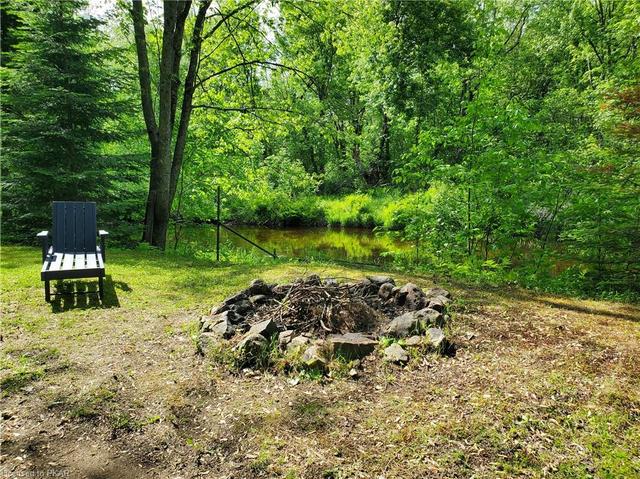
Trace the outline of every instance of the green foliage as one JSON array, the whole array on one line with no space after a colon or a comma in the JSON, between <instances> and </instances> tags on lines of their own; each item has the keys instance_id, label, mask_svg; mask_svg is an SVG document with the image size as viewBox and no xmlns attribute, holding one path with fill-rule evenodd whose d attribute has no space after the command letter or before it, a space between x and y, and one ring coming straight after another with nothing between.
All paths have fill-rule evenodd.
<instances>
[{"instance_id":1,"label":"green foliage","mask_svg":"<svg viewBox=\"0 0 640 479\"><path fill-rule=\"evenodd\" d=\"M52 2L33 0L21 4L13 13L19 26L10 33L15 42L3 63L3 135L4 139L3 166L3 207L5 235L23 240L32 237L36 228L46 228L50 221L50 201L55 200L91 200L113 198L124 195L122 188L115 193L110 158L100 149L103 143L116 138L121 134L115 121L124 103L117 95L123 84L114 60L117 51L109 47L105 34L100 30L98 21L80 14L84 2ZM118 159L117 168L122 169L128 165L127 157Z\"/></svg>"},{"instance_id":2,"label":"green foliage","mask_svg":"<svg viewBox=\"0 0 640 479\"><path fill-rule=\"evenodd\" d=\"M639 0L514 2L433 0L426 9L419 1L289 2L238 13L205 38L198 76L204 79L194 93L194 105L183 166L171 215L179 224L172 232L177 251L211 259L211 252L180 241L180 223L215 219L216 186L222 187L222 220L268 226L321 225L376 228L395 232L416 247L394 259L399 267L432 269L462 277L495 283L515 281L538 288L604 295L638 295L640 267L640 168L638 116L640 63L637 49ZM25 240L35 225L49 224L47 203L52 199L99 199L101 214L119 239L134 244L139 238L149 152L140 115L119 115L120 103L138 92L114 59L114 46L123 61L135 59L129 13L119 5L103 34L96 21L78 13L83 3L32 1L15 13L6 5L3 64L5 161L3 167L5 238ZM225 248L225 261L264 262L252 253ZM149 19L148 44L161 44L160 17ZM152 78L158 74L158 52L150 47Z\"/></svg>"}]
</instances>

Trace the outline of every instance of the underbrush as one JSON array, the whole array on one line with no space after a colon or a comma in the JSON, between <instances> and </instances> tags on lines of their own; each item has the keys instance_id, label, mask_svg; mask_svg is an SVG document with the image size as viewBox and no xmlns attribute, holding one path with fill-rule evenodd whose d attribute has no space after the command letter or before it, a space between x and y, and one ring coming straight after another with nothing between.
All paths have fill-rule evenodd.
<instances>
[{"instance_id":1,"label":"underbrush","mask_svg":"<svg viewBox=\"0 0 640 479\"><path fill-rule=\"evenodd\" d=\"M225 219L236 223L276 226L330 226L380 228L388 230L402 230L411 224L418 212L431 203L432 198L437 194L437 188L432 187L428 192L404 193L394 190L381 189L348 194L343 196L323 197L312 194L291 197L279 191L264 192L258 195L246 192L228 198L223 208Z\"/></svg>"}]
</instances>

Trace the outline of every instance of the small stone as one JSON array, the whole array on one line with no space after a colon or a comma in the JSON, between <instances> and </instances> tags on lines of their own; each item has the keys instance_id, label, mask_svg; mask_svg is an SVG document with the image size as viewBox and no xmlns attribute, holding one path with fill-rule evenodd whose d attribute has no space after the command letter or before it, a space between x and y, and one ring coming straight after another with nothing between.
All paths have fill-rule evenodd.
<instances>
[{"instance_id":1,"label":"small stone","mask_svg":"<svg viewBox=\"0 0 640 479\"><path fill-rule=\"evenodd\" d=\"M447 347L447 342L444 334L441 328L429 328L427 331L427 337L431 346L436 349L442 351Z\"/></svg>"},{"instance_id":2,"label":"small stone","mask_svg":"<svg viewBox=\"0 0 640 479\"><path fill-rule=\"evenodd\" d=\"M307 345L311 342L311 338L308 336L303 334L292 338L287 346L287 351L293 351Z\"/></svg>"},{"instance_id":3,"label":"small stone","mask_svg":"<svg viewBox=\"0 0 640 479\"><path fill-rule=\"evenodd\" d=\"M316 286L320 285L322 281L321 280L320 276L316 274L312 274L301 280L304 283L310 285L316 285Z\"/></svg>"},{"instance_id":4,"label":"small stone","mask_svg":"<svg viewBox=\"0 0 640 479\"><path fill-rule=\"evenodd\" d=\"M230 306L238 302L239 301L248 299L247 295L243 292L240 292L225 299L223 302L224 305Z\"/></svg>"},{"instance_id":5,"label":"small stone","mask_svg":"<svg viewBox=\"0 0 640 479\"><path fill-rule=\"evenodd\" d=\"M249 332L248 334L244 336L242 340L235 346L234 350L241 352L245 359L251 359L257 356L267 345L267 340L263 335Z\"/></svg>"},{"instance_id":6,"label":"small stone","mask_svg":"<svg viewBox=\"0 0 640 479\"><path fill-rule=\"evenodd\" d=\"M232 317L231 312L227 311L218 315L210 317L204 321L201 328L201 332L211 332L222 338L226 339L232 336L235 330L234 326L230 319Z\"/></svg>"},{"instance_id":7,"label":"small stone","mask_svg":"<svg viewBox=\"0 0 640 479\"><path fill-rule=\"evenodd\" d=\"M230 310L231 310L239 315L243 315L252 309L253 309L253 306L251 302L247 299L242 299L230 306Z\"/></svg>"},{"instance_id":8,"label":"small stone","mask_svg":"<svg viewBox=\"0 0 640 479\"><path fill-rule=\"evenodd\" d=\"M293 284L280 284L272 287L272 291L274 296L278 299L282 299L284 297L290 292L292 287L293 287Z\"/></svg>"},{"instance_id":9,"label":"small stone","mask_svg":"<svg viewBox=\"0 0 640 479\"><path fill-rule=\"evenodd\" d=\"M429 308L424 308L418 311L410 311L395 318L390 322L386 330L387 334L397 337L406 337L412 335L419 334L430 326L440 326L444 323L442 314Z\"/></svg>"},{"instance_id":10,"label":"small stone","mask_svg":"<svg viewBox=\"0 0 640 479\"><path fill-rule=\"evenodd\" d=\"M436 297L438 296L442 296L448 299L451 299L451 294L450 292L446 290L441 288L436 287L430 289L426 291L425 296L428 298Z\"/></svg>"},{"instance_id":11,"label":"small stone","mask_svg":"<svg viewBox=\"0 0 640 479\"><path fill-rule=\"evenodd\" d=\"M321 282L326 286L330 286L334 287L339 285L337 284L339 284L337 280L333 278L326 278Z\"/></svg>"},{"instance_id":12,"label":"small stone","mask_svg":"<svg viewBox=\"0 0 640 479\"><path fill-rule=\"evenodd\" d=\"M222 303L222 304L215 306L210 310L210 314L212 315L216 315L226 311L229 310L229 305L227 304Z\"/></svg>"},{"instance_id":13,"label":"small stone","mask_svg":"<svg viewBox=\"0 0 640 479\"><path fill-rule=\"evenodd\" d=\"M378 296L384 301L385 301L392 297L394 286L392 283L388 282L381 285L378 291Z\"/></svg>"},{"instance_id":14,"label":"small stone","mask_svg":"<svg viewBox=\"0 0 640 479\"><path fill-rule=\"evenodd\" d=\"M306 349L301 359L305 366L312 369L324 369L327 363L326 359L322 353L322 345L313 345Z\"/></svg>"},{"instance_id":15,"label":"small stone","mask_svg":"<svg viewBox=\"0 0 640 479\"><path fill-rule=\"evenodd\" d=\"M425 301L428 307L435 309L443 313L446 308L452 301L452 300L442 295L436 295L438 296L426 297Z\"/></svg>"},{"instance_id":16,"label":"small stone","mask_svg":"<svg viewBox=\"0 0 640 479\"><path fill-rule=\"evenodd\" d=\"M250 296L263 295L268 296L272 294L272 288L261 279L254 279L250 284L249 288L247 290L248 295Z\"/></svg>"},{"instance_id":17,"label":"small stone","mask_svg":"<svg viewBox=\"0 0 640 479\"><path fill-rule=\"evenodd\" d=\"M216 335L221 338L227 339L231 337L234 333L234 328L232 324L226 319L222 319L217 323L211 326L210 332Z\"/></svg>"},{"instance_id":18,"label":"small stone","mask_svg":"<svg viewBox=\"0 0 640 479\"><path fill-rule=\"evenodd\" d=\"M391 283L392 287L396 285L394 279L388 276L379 275L375 275L373 276L367 276L368 279L379 287L386 283Z\"/></svg>"},{"instance_id":19,"label":"small stone","mask_svg":"<svg viewBox=\"0 0 640 479\"><path fill-rule=\"evenodd\" d=\"M278 341L280 349L282 350L286 349L288 345L294 337L295 331L291 330L287 330L280 333L279 334Z\"/></svg>"},{"instance_id":20,"label":"small stone","mask_svg":"<svg viewBox=\"0 0 640 479\"><path fill-rule=\"evenodd\" d=\"M259 334L268 339L274 334L278 333L278 328L275 322L269 319L252 325L249 330L249 334Z\"/></svg>"},{"instance_id":21,"label":"small stone","mask_svg":"<svg viewBox=\"0 0 640 479\"><path fill-rule=\"evenodd\" d=\"M392 344L384 350L384 356L385 360L392 362L399 363L405 363L409 361L409 355L397 342Z\"/></svg>"},{"instance_id":22,"label":"small stone","mask_svg":"<svg viewBox=\"0 0 640 479\"><path fill-rule=\"evenodd\" d=\"M360 290L362 295L372 295L377 293L379 289L379 285L378 285L367 278L364 278L354 285Z\"/></svg>"},{"instance_id":23,"label":"small stone","mask_svg":"<svg viewBox=\"0 0 640 479\"><path fill-rule=\"evenodd\" d=\"M357 378L359 374L357 370L355 368L351 368L348 373L349 377L353 379L355 379Z\"/></svg>"},{"instance_id":24,"label":"small stone","mask_svg":"<svg viewBox=\"0 0 640 479\"><path fill-rule=\"evenodd\" d=\"M427 307L435 310L441 313L445 312L446 305L442 298L445 298L444 297L439 297L441 296L430 299L427 300Z\"/></svg>"},{"instance_id":25,"label":"small stone","mask_svg":"<svg viewBox=\"0 0 640 479\"><path fill-rule=\"evenodd\" d=\"M328 337L328 341L332 346L334 354L341 356L347 359L358 359L366 356L374 351L377 341L361 333L348 333L343 335L332 335Z\"/></svg>"},{"instance_id":26,"label":"small stone","mask_svg":"<svg viewBox=\"0 0 640 479\"><path fill-rule=\"evenodd\" d=\"M220 341L221 336L216 333L210 332L203 332L197 337L196 345L198 353L204 355L212 346Z\"/></svg>"},{"instance_id":27,"label":"small stone","mask_svg":"<svg viewBox=\"0 0 640 479\"><path fill-rule=\"evenodd\" d=\"M444 325L444 316L439 312L430 308L424 308L414 313L416 317L420 320L421 325L421 329L424 330L430 326L436 326L440 327Z\"/></svg>"},{"instance_id":28,"label":"small stone","mask_svg":"<svg viewBox=\"0 0 640 479\"><path fill-rule=\"evenodd\" d=\"M258 294L258 295L251 296L249 300L250 301L252 305L258 305L263 304L269 301L269 300L268 296L262 294Z\"/></svg>"},{"instance_id":29,"label":"small stone","mask_svg":"<svg viewBox=\"0 0 640 479\"><path fill-rule=\"evenodd\" d=\"M423 337L421 336L415 335L408 338L404 341L404 345L407 347L417 347L423 344Z\"/></svg>"}]
</instances>

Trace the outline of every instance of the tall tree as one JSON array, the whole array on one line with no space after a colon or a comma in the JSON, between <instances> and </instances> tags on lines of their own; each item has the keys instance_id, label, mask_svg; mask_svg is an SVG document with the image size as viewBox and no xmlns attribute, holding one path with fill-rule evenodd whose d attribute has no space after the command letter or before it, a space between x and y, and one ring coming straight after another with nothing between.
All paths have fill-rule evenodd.
<instances>
[{"instance_id":1,"label":"tall tree","mask_svg":"<svg viewBox=\"0 0 640 479\"><path fill-rule=\"evenodd\" d=\"M211 0L199 0L189 40L190 49L186 74L181 78L182 53L185 41L185 31L192 7L192 0L180 2L168 0L163 2L163 23L157 96L154 100L146 38L144 8L141 0L132 0L131 13L134 28L142 106L151 152L149 191L146 205L144 241L161 248L165 245L170 212L183 162L188 130L193 108L193 99L196 88L207 80L239 67L260 62L249 60L211 74L207 78L199 80L197 76L200 65L203 41L216 33L221 27L226 26L230 18L255 4L255 0L235 5L224 13L216 8L210 14ZM215 23L205 32L206 21L212 18L216 19ZM157 116L154 105L158 106Z\"/></svg>"},{"instance_id":2,"label":"tall tree","mask_svg":"<svg viewBox=\"0 0 640 479\"><path fill-rule=\"evenodd\" d=\"M10 34L15 41L7 55L6 67L3 71L4 111L3 206L5 234L24 241L32 233L31 229L45 225L49 222L49 203L53 200L87 200L102 197L110 181L99 149L102 142L113 137L107 123L116 117L119 109L114 95L119 82L108 62L113 50L104 47L107 42L104 34L98 29L99 21L79 12L87 5L83 2L54 2L34 0L22 3L14 12L19 27Z\"/></svg>"}]
</instances>

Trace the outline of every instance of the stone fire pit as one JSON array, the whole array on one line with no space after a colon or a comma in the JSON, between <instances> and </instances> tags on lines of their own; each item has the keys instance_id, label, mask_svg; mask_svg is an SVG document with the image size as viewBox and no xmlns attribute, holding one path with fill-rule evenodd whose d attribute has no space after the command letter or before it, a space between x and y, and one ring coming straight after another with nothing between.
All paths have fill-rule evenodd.
<instances>
[{"instance_id":1,"label":"stone fire pit","mask_svg":"<svg viewBox=\"0 0 640 479\"><path fill-rule=\"evenodd\" d=\"M357 282L340 283L332 278L322 279L315 274L288 284L268 284L259 279L253 280L248 288L229 297L200 319L198 343L199 352L204 353L214 345L226 342L245 365L267 348L277 346L283 354L297 354L305 367L323 369L333 356L349 360L360 359L374 352L381 338L390 338L391 344L382 351L387 362L406 363L409 359L408 348L421 347L446 353L450 346L442 328L449 319L446 310L452 300L449 292L438 287L425 291L410 282L398 288L393 278L386 276L369 276Z\"/></svg>"}]
</instances>

